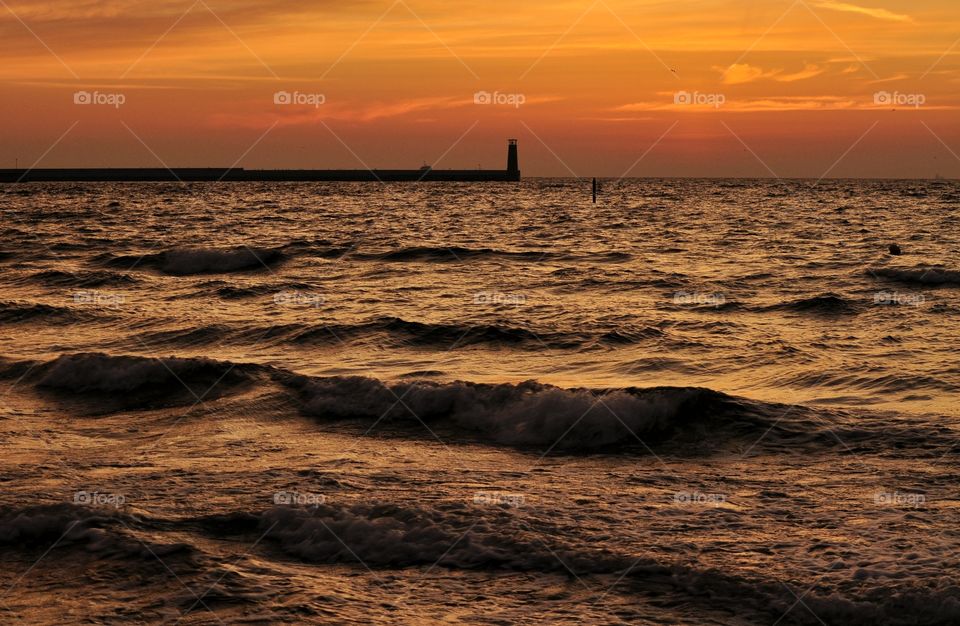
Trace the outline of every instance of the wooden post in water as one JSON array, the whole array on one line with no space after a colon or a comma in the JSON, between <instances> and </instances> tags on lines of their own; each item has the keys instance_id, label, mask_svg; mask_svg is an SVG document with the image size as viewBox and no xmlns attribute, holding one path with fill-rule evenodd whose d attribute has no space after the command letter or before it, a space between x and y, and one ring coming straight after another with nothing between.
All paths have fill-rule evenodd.
<instances>
[{"instance_id":1,"label":"wooden post in water","mask_svg":"<svg viewBox=\"0 0 960 626\"><path fill-rule=\"evenodd\" d=\"M598 184L596 178L593 178L592 187L592 198L594 205L597 201Z\"/></svg>"}]
</instances>

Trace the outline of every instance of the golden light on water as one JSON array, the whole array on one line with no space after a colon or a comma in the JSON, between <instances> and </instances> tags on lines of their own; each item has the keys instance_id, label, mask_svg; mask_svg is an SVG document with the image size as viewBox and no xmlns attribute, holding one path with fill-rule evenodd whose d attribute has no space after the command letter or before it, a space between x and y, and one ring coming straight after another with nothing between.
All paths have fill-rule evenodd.
<instances>
[{"instance_id":1,"label":"golden light on water","mask_svg":"<svg viewBox=\"0 0 960 626\"><path fill-rule=\"evenodd\" d=\"M960 623L959 475L960 149L960 13L954 0L571 1L545 2L120 0L0 1L0 593L1 623L192 624L727 624L935 626Z\"/></svg>"}]
</instances>

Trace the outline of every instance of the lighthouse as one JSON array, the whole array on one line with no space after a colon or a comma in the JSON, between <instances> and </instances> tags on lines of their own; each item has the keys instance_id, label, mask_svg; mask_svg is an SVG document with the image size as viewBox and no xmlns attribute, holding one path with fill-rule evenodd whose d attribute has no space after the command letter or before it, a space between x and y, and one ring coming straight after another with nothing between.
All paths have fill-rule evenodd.
<instances>
[{"instance_id":1,"label":"lighthouse","mask_svg":"<svg viewBox=\"0 0 960 626\"><path fill-rule=\"evenodd\" d=\"M506 170L513 180L520 180L520 174L518 154L518 139L508 139L508 153Z\"/></svg>"}]
</instances>

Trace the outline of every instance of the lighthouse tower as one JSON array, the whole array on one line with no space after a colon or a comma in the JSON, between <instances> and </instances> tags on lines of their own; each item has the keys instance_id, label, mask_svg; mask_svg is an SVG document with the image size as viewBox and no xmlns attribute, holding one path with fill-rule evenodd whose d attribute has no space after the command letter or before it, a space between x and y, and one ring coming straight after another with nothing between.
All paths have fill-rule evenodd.
<instances>
[{"instance_id":1,"label":"lighthouse tower","mask_svg":"<svg viewBox=\"0 0 960 626\"><path fill-rule=\"evenodd\" d=\"M516 180L520 180L520 174L518 154L518 139L508 139L508 145L507 172L516 176Z\"/></svg>"}]
</instances>

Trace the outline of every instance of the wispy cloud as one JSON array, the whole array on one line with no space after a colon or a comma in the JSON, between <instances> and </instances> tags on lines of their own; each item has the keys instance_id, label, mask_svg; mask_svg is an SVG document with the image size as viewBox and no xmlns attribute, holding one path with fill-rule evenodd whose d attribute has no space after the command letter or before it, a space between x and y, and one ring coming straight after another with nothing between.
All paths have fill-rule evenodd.
<instances>
[{"instance_id":1,"label":"wispy cloud","mask_svg":"<svg viewBox=\"0 0 960 626\"><path fill-rule=\"evenodd\" d=\"M835 0L818 0L813 6L826 9L843 12L855 13L886 21L909 22L913 21L911 17L907 15L894 13L886 9L865 7Z\"/></svg>"},{"instance_id":2,"label":"wispy cloud","mask_svg":"<svg viewBox=\"0 0 960 626\"><path fill-rule=\"evenodd\" d=\"M637 102L616 107L612 110L619 113L633 113L667 111L675 113L684 112L694 113L698 112L721 111L735 113L784 112L795 111L873 111L890 107L877 104L872 97L830 96L784 96L762 97L738 100L727 100L719 107L706 104L698 106L686 104L677 104L665 97L661 102ZM957 110L955 105L944 104L937 106L924 106L924 110Z\"/></svg>"},{"instance_id":3,"label":"wispy cloud","mask_svg":"<svg viewBox=\"0 0 960 626\"><path fill-rule=\"evenodd\" d=\"M516 109L504 107L479 107L475 105L472 94L468 97L460 96L419 97L390 101L365 102L356 100L327 103L320 107L303 106L275 107L268 110L261 107L244 113L218 113L210 117L211 125L221 127L261 128L276 121L280 127L317 125L323 120L334 120L350 123L363 124L399 118L418 123L426 123L437 119L446 112L469 108L472 115L516 111ZM563 101L560 96L531 96L523 105L528 106Z\"/></svg>"},{"instance_id":4,"label":"wispy cloud","mask_svg":"<svg viewBox=\"0 0 960 626\"><path fill-rule=\"evenodd\" d=\"M815 77L824 73L826 69L815 64L807 64L803 69L793 73L784 73L782 69L765 70L759 67L746 64L735 64L725 68L714 68L722 73L722 83L729 85L735 85L751 83L759 80L768 79L780 82L794 82Z\"/></svg>"},{"instance_id":5,"label":"wispy cloud","mask_svg":"<svg viewBox=\"0 0 960 626\"><path fill-rule=\"evenodd\" d=\"M776 71L766 72L761 68L743 63L738 64L734 64L726 68L716 68L721 71L723 75L722 79L724 84L733 85L744 84L771 77L776 74Z\"/></svg>"},{"instance_id":6,"label":"wispy cloud","mask_svg":"<svg viewBox=\"0 0 960 626\"><path fill-rule=\"evenodd\" d=\"M826 69L814 64L807 64L803 69L797 72L789 74L777 74L773 79L779 82L794 82L815 77L824 73Z\"/></svg>"},{"instance_id":7,"label":"wispy cloud","mask_svg":"<svg viewBox=\"0 0 960 626\"><path fill-rule=\"evenodd\" d=\"M871 85L892 82L896 82L904 80L911 78L910 74L904 73L898 73L898 74L885 78L870 81L865 84Z\"/></svg>"},{"instance_id":8,"label":"wispy cloud","mask_svg":"<svg viewBox=\"0 0 960 626\"><path fill-rule=\"evenodd\" d=\"M280 126L318 125L321 120L336 120L357 123L364 123L416 114L421 115L428 112L460 108L473 104L464 98L444 97L424 97L388 102L377 102L361 104L356 102L344 102L337 104L326 104L321 107L312 107L308 106L275 108L269 111L263 110L241 113L214 114L210 120L213 126L262 127L266 121L277 121Z\"/></svg>"}]
</instances>

